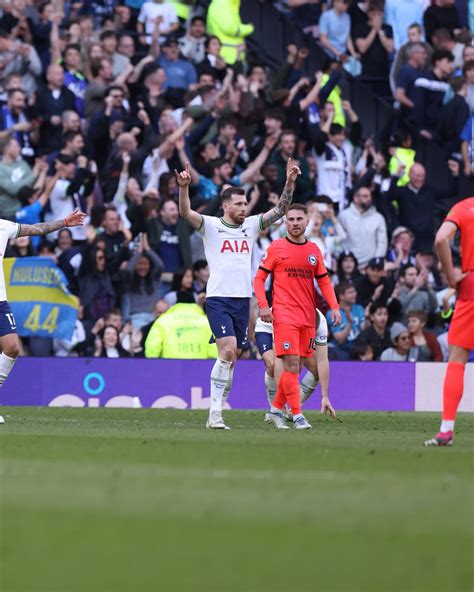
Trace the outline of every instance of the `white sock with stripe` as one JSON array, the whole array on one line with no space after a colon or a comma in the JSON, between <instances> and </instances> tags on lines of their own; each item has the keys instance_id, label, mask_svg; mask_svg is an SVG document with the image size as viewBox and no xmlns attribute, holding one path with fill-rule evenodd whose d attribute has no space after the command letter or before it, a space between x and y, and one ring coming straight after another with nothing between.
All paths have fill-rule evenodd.
<instances>
[{"instance_id":1,"label":"white sock with stripe","mask_svg":"<svg viewBox=\"0 0 474 592\"><path fill-rule=\"evenodd\" d=\"M217 358L211 372L210 388L211 402L210 407L211 411L221 411L222 407L224 391L229 382L231 369L231 362Z\"/></svg>"},{"instance_id":2,"label":"white sock with stripe","mask_svg":"<svg viewBox=\"0 0 474 592\"><path fill-rule=\"evenodd\" d=\"M267 398L268 401L270 406L272 405L275 396L277 391L277 386L274 377L270 377L265 371L265 379L264 379Z\"/></svg>"},{"instance_id":3,"label":"white sock with stripe","mask_svg":"<svg viewBox=\"0 0 474 592\"><path fill-rule=\"evenodd\" d=\"M11 371L16 361L16 358L12 358L8 356L2 352L0 355L0 387L3 385Z\"/></svg>"},{"instance_id":4,"label":"white sock with stripe","mask_svg":"<svg viewBox=\"0 0 474 592\"><path fill-rule=\"evenodd\" d=\"M301 381L300 384L300 389L301 403L304 403L312 394L318 385L319 381L309 370Z\"/></svg>"},{"instance_id":5,"label":"white sock with stripe","mask_svg":"<svg viewBox=\"0 0 474 592\"><path fill-rule=\"evenodd\" d=\"M223 405L226 403L232 388L233 384L233 379L234 371L235 367L231 367L230 370L229 375L229 379L223 393L222 404Z\"/></svg>"}]
</instances>

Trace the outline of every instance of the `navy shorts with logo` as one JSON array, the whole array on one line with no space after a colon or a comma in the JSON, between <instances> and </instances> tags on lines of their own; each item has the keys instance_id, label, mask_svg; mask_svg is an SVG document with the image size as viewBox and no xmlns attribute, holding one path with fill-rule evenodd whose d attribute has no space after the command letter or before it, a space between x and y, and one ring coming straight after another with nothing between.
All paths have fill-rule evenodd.
<instances>
[{"instance_id":1,"label":"navy shorts with logo","mask_svg":"<svg viewBox=\"0 0 474 592\"><path fill-rule=\"evenodd\" d=\"M245 350L248 346L248 329L250 305L250 298L216 297L208 297L206 300L206 312L213 335L215 339L231 336L235 336L237 341L237 347Z\"/></svg>"},{"instance_id":2,"label":"navy shorts with logo","mask_svg":"<svg viewBox=\"0 0 474 592\"><path fill-rule=\"evenodd\" d=\"M0 337L8 334L17 333L17 328L15 319L10 306L7 301L0 301Z\"/></svg>"},{"instance_id":3,"label":"navy shorts with logo","mask_svg":"<svg viewBox=\"0 0 474 592\"><path fill-rule=\"evenodd\" d=\"M273 335L267 332L259 332L255 331L255 338L260 355L263 355L265 352L273 350Z\"/></svg>"}]
</instances>

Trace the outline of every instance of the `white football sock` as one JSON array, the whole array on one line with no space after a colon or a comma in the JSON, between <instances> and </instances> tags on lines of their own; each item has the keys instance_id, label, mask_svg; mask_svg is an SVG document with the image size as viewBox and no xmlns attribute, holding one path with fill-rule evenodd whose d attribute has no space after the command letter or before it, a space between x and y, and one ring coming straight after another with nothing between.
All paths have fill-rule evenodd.
<instances>
[{"instance_id":1,"label":"white football sock","mask_svg":"<svg viewBox=\"0 0 474 592\"><path fill-rule=\"evenodd\" d=\"M271 377L265 372L265 379L264 379L267 398L268 401L270 406L272 405L275 396L277 391L277 387L275 379Z\"/></svg>"},{"instance_id":2,"label":"white football sock","mask_svg":"<svg viewBox=\"0 0 474 592\"><path fill-rule=\"evenodd\" d=\"M211 372L210 386L211 402L210 407L211 411L221 411L224 391L229 381L231 368L231 362L217 358Z\"/></svg>"},{"instance_id":3,"label":"white football sock","mask_svg":"<svg viewBox=\"0 0 474 592\"><path fill-rule=\"evenodd\" d=\"M222 400L222 404L223 406L226 402L228 398L232 388L233 384L233 379L234 371L235 367L231 367L230 370L229 375L229 379L224 389Z\"/></svg>"},{"instance_id":4,"label":"white football sock","mask_svg":"<svg viewBox=\"0 0 474 592\"><path fill-rule=\"evenodd\" d=\"M3 385L11 371L16 361L16 358L12 358L6 355L2 352L0 355L0 387Z\"/></svg>"},{"instance_id":5,"label":"white football sock","mask_svg":"<svg viewBox=\"0 0 474 592\"><path fill-rule=\"evenodd\" d=\"M301 381L300 384L300 389L301 403L304 403L312 394L318 385L319 381L309 370Z\"/></svg>"},{"instance_id":6,"label":"white football sock","mask_svg":"<svg viewBox=\"0 0 474 592\"><path fill-rule=\"evenodd\" d=\"M455 421L456 420L442 420L440 430L442 432L454 431Z\"/></svg>"}]
</instances>

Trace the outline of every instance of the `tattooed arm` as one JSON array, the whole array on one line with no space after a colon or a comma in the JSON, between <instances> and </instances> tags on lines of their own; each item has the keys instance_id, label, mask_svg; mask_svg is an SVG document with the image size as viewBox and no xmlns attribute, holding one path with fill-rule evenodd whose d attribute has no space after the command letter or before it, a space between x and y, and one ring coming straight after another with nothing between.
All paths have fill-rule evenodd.
<instances>
[{"instance_id":1,"label":"tattooed arm","mask_svg":"<svg viewBox=\"0 0 474 592\"><path fill-rule=\"evenodd\" d=\"M272 224L284 216L288 210L291 203L297 177L301 174L297 161L295 161L290 158L287 164L287 176L285 185L282 193L275 207L262 215L261 222L262 229L268 228Z\"/></svg>"},{"instance_id":2,"label":"tattooed arm","mask_svg":"<svg viewBox=\"0 0 474 592\"><path fill-rule=\"evenodd\" d=\"M73 212L63 219L45 223L39 223L31 225L21 224L18 236L42 236L55 231L66 227L83 226L84 222L85 214L76 208Z\"/></svg>"}]
</instances>

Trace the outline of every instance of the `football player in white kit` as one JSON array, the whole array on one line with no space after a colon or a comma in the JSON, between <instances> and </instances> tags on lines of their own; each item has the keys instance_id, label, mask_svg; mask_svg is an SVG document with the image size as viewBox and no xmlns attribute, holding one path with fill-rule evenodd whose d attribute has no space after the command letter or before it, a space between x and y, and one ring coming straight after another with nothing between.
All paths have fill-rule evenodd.
<instances>
[{"instance_id":1,"label":"football player in white kit","mask_svg":"<svg viewBox=\"0 0 474 592\"><path fill-rule=\"evenodd\" d=\"M316 388L319 382L321 383L321 392L322 398L321 413L328 413L336 417L335 411L330 403L328 394L329 382L329 366L327 342L328 336L328 328L326 319L319 309L317 309L317 322L314 353L312 357L304 359L304 365L308 371L300 382L300 392L302 405L309 398ZM273 349L273 325L258 318L255 327L255 336L259 352L265 364L265 389L270 407L277 390L278 378L282 370L278 366L281 362L275 357Z\"/></svg>"},{"instance_id":2,"label":"football player in white kit","mask_svg":"<svg viewBox=\"0 0 474 592\"><path fill-rule=\"evenodd\" d=\"M42 236L65 227L83 226L85 215L78 208L64 219L45 223L39 223L31 225L22 224L0 219L0 258L2 265L0 272L0 339L2 351L0 355L0 388L4 384L13 367L20 350L20 346L15 319L7 300L5 281L3 270L3 258L9 240L23 236ZM4 419L0 415L0 423L4 424Z\"/></svg>"},{"instance_id":3,"label":"football player in white kit","mask_svg":"<svg viewBox=\"0 0 474 592\"><path fill-rule=\"evenodd\" d=\"M191 209L189 194L191 175L188 165L181 173L175 172L179 188L179 209L181 217L187 220L191 226L199 231L203 238L206 257L209 265L210 275L207 286L206 309L209 321L218 349L218 357L211 372L211 402L209 416L206 427L216 429L227 429L222 416L222 407L231 389L235 363L242 350L248 346L248 329L250 300L252 296L251 257L254 243L260 231L266 228L285 215L292 198L297 177L302 174L295 161L288 159L286 183L277 205L265 214L246 217L247 201L244 189L230 186L221 193L221 201L224 214L221 218L210 216L204 216Z\"/></svg>"}]
</instances>

